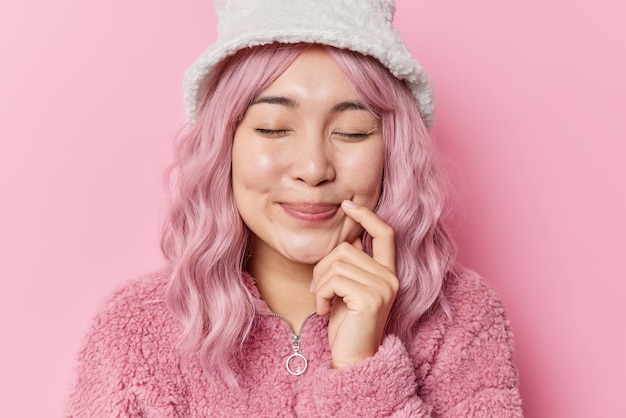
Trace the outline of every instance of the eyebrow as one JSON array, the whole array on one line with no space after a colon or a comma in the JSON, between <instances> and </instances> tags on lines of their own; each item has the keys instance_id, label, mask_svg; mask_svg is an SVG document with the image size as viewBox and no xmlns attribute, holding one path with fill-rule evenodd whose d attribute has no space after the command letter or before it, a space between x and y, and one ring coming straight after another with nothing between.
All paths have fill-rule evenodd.
<instances>
[{"instance_id":1,"label":"eyebrow","mask_svg":"<svg viewBox=\"0 0 626 418\"><path fill-rule=\"evenodd\" d=\"M362 103L358 101L348 101L346 102L342 102L336 105L332 108L332 112L340 112L348 110L367 110L366 106Z\"/></svg>"},{"instance_id":2,"label":"eyebrow","mask_svg":"<svg viewBox=\"0 0 626 418\"><path fill-rule=\"evenodd\" d=\"M252 105L263 103L271 104L280 105L291 108L295 108L297 106L297 102L295 100L282 96L263 96L265 97L260 97L254 100L251 104Z\"/></svg>"},{"instance_id":3,"label":"eyebrow","mask_svg":"<svg viewBox=\"0 0 626 418\"><path fill-rule=\"evenodd\" d=\"M256 99L250 104L253 105L261 103L279 105L284 106L290 108L294 108L298 106L298 102L295 100L287 97L281 96L264 96ZM362 103L358 101L347 101L336 104L331 110L331 112L336 113L345 111L350 110L367 110L367 107Z\"/></svg>"}]
</instances>

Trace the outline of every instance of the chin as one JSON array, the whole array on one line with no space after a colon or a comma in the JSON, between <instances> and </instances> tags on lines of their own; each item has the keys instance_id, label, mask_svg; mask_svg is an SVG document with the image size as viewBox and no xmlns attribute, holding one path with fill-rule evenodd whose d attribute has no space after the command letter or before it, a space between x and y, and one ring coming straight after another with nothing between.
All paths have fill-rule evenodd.
<instances>
[{"instance_id":1,"label":"chin","mask_svg":"<svg viewBox=\"0 0 626 418\"><path fill-rule=\"evenodd\" d=\"M298 250L292 250L287 252L287 258L297 263L312 265L316 264L323 258L331 252L334 247L321 249L317 250L309 248Z\"/></svg>"}]
</instances>

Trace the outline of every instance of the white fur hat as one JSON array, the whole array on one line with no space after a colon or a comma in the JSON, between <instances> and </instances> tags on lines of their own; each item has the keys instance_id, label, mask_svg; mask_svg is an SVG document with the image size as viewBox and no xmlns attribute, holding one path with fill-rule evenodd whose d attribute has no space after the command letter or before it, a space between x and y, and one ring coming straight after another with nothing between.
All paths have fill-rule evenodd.
<instances>
[{"instance_id":1,"label":"white fur hat","mask_svg":"<svg viewBox=\"0 0 626 418\"><path fill-rule=\"evenodd\" d=\"M215 7L218 19L218 38L185 73L184 94L187 120L194 120L198 102L203 96L204 82L221 60L244 48L277 42L286 43L317 43L355 51L375 58L388 68L391 73L406 83L415 97L422 117L427 126L431 126L434 108L431 82L425 71L409 52L392 23L395 7L394 0L215 0Z\"/></svg>"}]
</instances>

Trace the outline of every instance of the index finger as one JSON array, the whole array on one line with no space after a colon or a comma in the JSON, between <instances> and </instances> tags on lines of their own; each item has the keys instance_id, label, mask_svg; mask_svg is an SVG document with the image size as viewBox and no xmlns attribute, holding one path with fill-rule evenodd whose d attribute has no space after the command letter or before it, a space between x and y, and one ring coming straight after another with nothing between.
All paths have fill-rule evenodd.
<instances>
[{"instance_id":1,"label":"index finger","mask_svg":"<svg viewBox=\"0 0 626 418\"><path fill-rule=\"evenodd\" d=\"M396 268L395 263L395 245L394 232L393 228L380 219L376 214L366 207L358 205L350 200L343 200L341 207L347 215L362 226L372 237L372 241L373 259L386 267L390 270L395 273Z\"/></svg>"}]
</instances>

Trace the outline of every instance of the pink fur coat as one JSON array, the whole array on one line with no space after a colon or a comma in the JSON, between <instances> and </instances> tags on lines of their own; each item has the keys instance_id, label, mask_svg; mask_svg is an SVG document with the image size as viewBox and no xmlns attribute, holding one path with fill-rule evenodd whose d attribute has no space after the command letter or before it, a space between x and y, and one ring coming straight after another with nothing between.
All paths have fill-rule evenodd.
<instances>
[{"instance_id":1,"label":"pink fur coat","mask_svg":"<svg viewBox=\"0 0 626 418\"><path fill-rule=\"evenodd\" d=\"M144 277L117 292L96 318L79 357L77 378L67 406L66 416L73 417L371 417L522 417L517 374L512 357L512 336L501 304L496 294L477 276L469 274L446 282L445 292L454 312L452 320L438 310L422 319L416 337L406 346L395 335L388 335L374 357L341 369L331 369L325 317L313 316L306 322L301 334L300 352L308 358L308 369L297 377L286 372L285 361L292 352L291 332L280 318L259 311L237 368L241 383L241 389L231 389L218 383L209 384L196 356L183 361L176 348L181 326L171 315L163 301L167 277L163 271Z\"/></svg>"}]
</instances>

